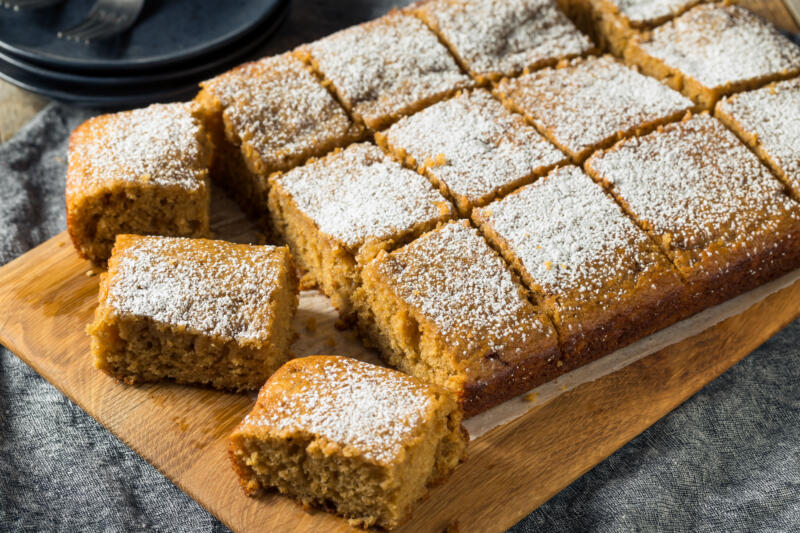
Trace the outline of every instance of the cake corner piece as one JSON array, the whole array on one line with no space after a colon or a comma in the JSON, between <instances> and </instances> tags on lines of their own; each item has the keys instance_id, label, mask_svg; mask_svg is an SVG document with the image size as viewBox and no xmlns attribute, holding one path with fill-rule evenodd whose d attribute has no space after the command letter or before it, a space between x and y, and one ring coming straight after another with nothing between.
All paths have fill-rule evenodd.
<instances>
[{"instance_id":1,"label":"cake corner piece","mask_svg":"<svg viewBox=\"0 0 800 533\"><path fill-rule=\"evenodd\" d=\"M94 320L88 327L95 366L118 380L131 384L169 379L182 383L200 384L228 390L254 390L261 386L270 374L289 358L288 348L292 340L291 318L297 306L297 284L290 254L286 247L245 245L213 240L119 235L106 272L102 274Z\"/></svg>"},{"instance_id":2,"label":"cake corner piece","mask_svg":"<svg viewBox=\"0 0 800 533\"><path fill-rule=\"evenodd\" d=\"M276 490L306 505L327 509L345 518L352 526L394 528L408 519L416 503L424 497L430 487L443 481L465 457L468 437L461 423L462 414L455 400L447 390L393 370L341 356L307 356L289 361L270 377L259 393L255 406L230 436L229 454L244 491L253 497L269 490Z\"/></svg>"}]
</instances>

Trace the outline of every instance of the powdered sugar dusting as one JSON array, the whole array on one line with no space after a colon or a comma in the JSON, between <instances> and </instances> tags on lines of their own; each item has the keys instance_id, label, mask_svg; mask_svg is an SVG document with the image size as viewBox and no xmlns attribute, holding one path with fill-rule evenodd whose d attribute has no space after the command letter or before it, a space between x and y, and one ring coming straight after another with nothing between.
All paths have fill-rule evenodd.
<instances>
[{"instance_id":1,"label":"powdered sugar dusting","mask_svg":"<svg viewBox=\"0 0 800 533\"><path fill-rule=\"evenodd\" d=\"M575 156L586 150L611 141L621 132L632 133L635 129L690 109L693 105L690 100L652 78L645 76L626 66L610 56L572 60L566 68L546 69L528 74L516 79L506 79L500 85L498 89L512 101L514 106L529 115L540 129L548 130L556 142Z\"/></svg>"},{"instance_id":2,"label":"powdered sugar dusting","mask_svg":"<svg viewBox=\"0 0 800 533\"><path fill-rule=\"evenodd\" d=\"M612 0L622 14L630 21L635 24L644 24L653 22L668 17L677 15L693 5L698 3L700 0Z\"/></svg>"},{"instance_id":3,"label":"powdered sugar dusting","mask_svg":"<svg viewBox=\"0 0 800 533\"><path fill-rule=\"evenodd\" d=\"M276 183L291 195L298 207L318 225L319 230L339 240L347 247L356 248L368 240L386 238L402 234L421 224L433 223L452 214L452 207L424 177L413 171L404 168L387 156L376 146L367 143L353 144L346 149L292 170L276 179Z\"/></svg>"},{"instance_id":4,"label":"powdered sugar dusting","mask_svg":"<svg viewBox=\"0 0 800 533\"><path fill-rule=\"evenodd\" d=\"M731 116L741 124L747 132L755 133L760 146L783 172L798 194L800 194L800 78L782 82L757 90L738 94L720 102L717 109Z\"/></svg>"},{"instance_id":5,"label":"powdered sugar dusting","mask_svg":"<svg viewBox=\"0 0 800 533\"><path fill-rule=\"evenodd\" d=\"M639 44L644 51L710 88L722 87L728 84L779 74L800 69L800 49L783 36L771 25L744 8L732 5L707 4L695 7L672 21L654 30L650 39Z\"/></svg>"},{"instance_id":6,"label":"powdered sugar dusting","mask_svg":"<svg viewBox=\"0 0 800 533\"><path fill-rule=\"evenodd\" d=\"M171 104L154 104L145 108L109 115L103 115L89 120L75 132L81 135L70 145L70 159L81 163L82 183L86 186L91 184L100 185L116 180L135 181L194 190L205 187L206 165L205 149L200 140L204 134L201 124L193 115L191 103L175 103Z\"/></svg>"},{"instance_id":7,"label":"powdered sugar dusting","mask_svg":"<svg viewBox=\"0 0 800 533\"><path fill-rule=\"evenodd\" d=\"M654 267L669 268L669 263L658 251L648 237L625 215L617 204L596 184L577 167L563 167L521 190L478 211L505 242L522 265L530 279L549 295L557 295L605 304L613 302L624 296L636 279L649 276Z\"/></svg>"},{"instance_id":8,"label":"powdered sugar dusting","mask_svg":"<svg viewBox=\"0 0 800 533\"><path fill-rule=\"evenodd\" d=\"M472 84L470 78L463 74L453 58L433 33L418 19L410 15L393 13L373 21L343 30L306 46L321 71L332 83L343 100L370 125L374 122L383 122L426 101Z\"/></svg>"},{"instance_id":9,"label":"powdered sugar dusting","mask_svg":"<svg viewBox=\"0 0 800 533\"><path fill-rule=\"evenodd\" d=\"M735 136L718 121L706 115L698 115L687 121L669 125L661 132L656 132L641 138L627 140L588 162L587 166L611 184L614 192L627 202L631 210L657 234L670 236L671 249L702 249L718 239L732 242L744 241L756 234L774 231L779 217L788 216L797 217L798 209L785 193L781 184Z\"/></svg>"},{"instance_id":10,"label":"powdered sugar dusting","mask_svg":"<svg viewBox=\"0 0 800 533\"><path fill-rule=\"evenodd\" d=\"M241 342L264 340L268 332L267 325L273 318L270 314L270 302L277 283L282 261L274 246L236 245L222 241L161 237L142 237L126 248L118 258L115 275L110 280L107 303L119 313L148 318L167 325L209 335L218 335Z\"/></svg>"},{"instance_id":11,"label":"powdered sugar dusting","mask_svg":"<svg viewBox=\"0 0 800 533\"><path fill-rule=\"evenodd\" d=\"M483 88L436 104L419 113L403 119L389 129L387 139L390 147L403 149L438 180L446 184L453 193L464 197L473 202L532 174L538 170L552 166L564 160L563 154L545 140L519 116L509 112ZM429 159L436 163L425 164Z\"/></svg>"},{"instance_id":12,"label":"powdered sugar dusting","mask_svg":"<svg viewBox=\"0 0 800 533\"><path fill-rule=\"evenodd\" d=\"M222 103L224 116L238 138L233 141L253 150L270 170L282 169L308 156L319 155L333 145L354 137L357 130L341 106L297 58L288 53L243 65L204 84Z\"/></svg>"},{"instance_id":13,"label":"powdered sugar dusting","mask_svg":"<svg viewBox=\"0 0 800 533\"><path fill-rule=\"evenodd\" d=\"M490 351L502 351L513 345L524 346L531 330L542 334L548 331L537 314L535 309L525 298L522 287L515 282L502 259L492 250L475 229L462 222L454 222L421 237L408 246L385 257L378 267L391 281L399 297L418 310L420 314L435 323L448 342L463 345L465 355L480 345L488 345Z\"/></svg>"},{"instance_id":14,"label":"powdered sugar dusting","mask_svg":"<svg viewBox=\"0 0 800 533\"><path fill-rule=\"evenodd\" d=\"M398 372L353 359L341 357L311 357L289 362L292 372L281 372L279 380L271 379L259 395L258 406L243 421L244 426L266 426L279 433L304 432L319 438L323 438L361 454L366 459L385 464L401 460L404 446L408 439L419 432L435 407L430 387Z\"/></svg>"},{"instance_id":15,"label":"powdered sugar dusting","mask_svg":"<svg viewBox=\"0 0 800 533\"><path fill-rule=\"evenodd\" d=\"M453 48L474 75L513 75L528 67L534 68L559 59L586 53L594 46L558 8L553 0L509 0L502 2L491 0L437 0L423 3L418 9L423 18L431 24Z\"/></svg>"}]
</instances>

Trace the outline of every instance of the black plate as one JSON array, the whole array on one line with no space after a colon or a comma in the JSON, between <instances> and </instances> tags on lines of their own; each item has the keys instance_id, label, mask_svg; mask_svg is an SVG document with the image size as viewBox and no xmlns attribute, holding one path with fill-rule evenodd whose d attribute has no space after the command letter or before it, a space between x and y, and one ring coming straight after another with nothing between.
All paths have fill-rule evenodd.
<instances>
[{"instance_id":1,"label":"black plate","mask_svg":"<svg viewBox=\"0 0 800 533\"><path fill-rule=\"evenodd\" d=\"M92 71L125 71L157 68L188 61L224 47L274 16L284 2L280 0L234 0L216 1L180 0L147 0L139 20L132 30L113 39L87 44L59 39L56 33L82 21L96 0L70 0L57 6L38 10L17 12L0 8L0 49L9 55L53 69Z\"/></svg>"},{"instance_id":2,"label":"black plate","mask_svg":"<svg viewBox=\"0 0 800 533\"><path fill-rule=\"evenodd\" d=\"M255 28L243 39L244 43L236 43L214 54L213 61L206 62L187 68L187 73L164 81L153 80L154 76L166 75L146 73L139 77L131 75L124 77L97 77L66 75L70 79L63 81L48 75L53 73L42 68L44 75L36 75L28 64L26 69L18 66L19 60L10 62L0 57L0 78L26 90L63 102L82 106L106 109L117 109L141 106L156 101L168 101L190 98L196 93L199 82L249 59L259 56L259 49L277 29L289 11L289 0L282 0L279 10L267 24ZM57 72L56 77L65 74ZM117 81L105 83L108 79Z\"/></svg>"}]
</instances>

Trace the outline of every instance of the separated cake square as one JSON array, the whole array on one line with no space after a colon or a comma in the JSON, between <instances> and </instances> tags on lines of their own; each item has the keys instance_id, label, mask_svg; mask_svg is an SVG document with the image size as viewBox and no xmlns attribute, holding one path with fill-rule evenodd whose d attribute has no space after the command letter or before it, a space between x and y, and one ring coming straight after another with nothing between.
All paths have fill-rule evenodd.
<instances>
[{"instance_id":1,"label":"separated cake square","mask_svg":"<svg viewBox=\"0 0 800 533\"><path fill-rule=\"evenodd\" d=\"M110 255L117 234L132 233L184 236L206 236L209 232L209 187L208 170L212 149L206 132L191 103L154 104L146 108L91 118L74 130L69 139L66 187L67 229L79 255L103 265Z\"/></svg>"},{"instance_id":2,"label":"separated cake square","mask_svg":"<svg viewBox=\"0 0 800 533\"><path fill-rule=\"evenodd\" d=\"M755 88L770 81L792 77L800 73L800 49L769 23L746 9L735 5L708 4L695 7L673 20L657 28L647 35L635 36L626 51L626 59L641 67L644 73L660 79L689 97L706 109L711 109L721 96L735 92Z\"/></svg>"},{"instance_id":3,"label":"separated cake square","mask_svg":"<svg viewBox=\"0 0 800 533\"><path fill-rule=\"evenodd\" d=\"M455 215L453 207L422 175L403 167L371 143L359 143L271 178L269 206L272 225L289 245L298 263L329 297L345 319L352 315L351 294L358 284L359 261L370 259L378 250L397 246Z\"/></svg>"},{"instance_id":4,"label":"separated cake square","mask_svg":"<svg viewBox=\"0 0 800 533\"><path fill-rule=\"evenodd\" d=\"M800 205L789 197L783 185L756 156L716 119L704 114L667 126L644 137L622 141L609 150L596 154L586 162L586 168L590 175L606 186L642 228L646 229L690 284L692 298L687 307L688 312L717 304L800 266Z\"/></svg>"},{"instance_id":5,"label":"separated cake square","mask_svg":"<svg viewBox=\"0 0 800 533\"><path fill-rule=\"evenodd\" d=\"M106 272L102 276L94 322L88 327L96 367L129 384L165 379L235 390L257 389L289 357L288 348L292 340L291 320L297 306L297 284L289 251L284 247L244 245L215 240L119 235Z\"/></svg>"},{"instance_id":6,"label":"separated cake square","mask_svg":"<svg viewBox=\"0 0 800 533\"><path fill-rule=\"evenodd\" d=\"M535 295L556 326L568 369L577 367L669 325L681 318L684 285L678 272L644 231L640 229L604 191L576 166L558 168L548 175L500 200L473 211L473 218L493 246L500 251Z\"/></svg>"},{"instance_id":7,"label":"separated cake square","mask_svg":"<svg viewBox=\"0 0 800 533\"><path fill-rule=\"evenodd\" d=\"M247 494L256 495L265 490L276 489L304 504L326 508L348 518L351 525L377 526L390 530L407 520L414 506L427 492L429 487L444 480L466 455L467 435L461 424L462 415L452 395L444 389L392 370L348 358L335 356L310 356L292 360L277 371L262 388L254 407L230 437L230 456Z\"/></svg>"},{"instance_id":8,"label":"separated cake square","mask_svg":"<svg viewBox=\"0 0 800 533\"><path fill-rule=\"evenodd\" d=\"M202 89L196 99L200 103L215 146L217 156L212 172L212 177L231 192L240 204L257 217L263 216L267 205L268 177L271 173L298 165L310 157L322 155L336 147L355 142L362 134L361 128L352 122L343 108L304 63L289 53L280 55L245 64L201 84Z\"/></svg>"},{"instance_id":9,"label":"separated cake square","mask_svg":"<svg viewBox=\"0 0 800 533\"><path fill-rule=\"evenodd\" d=\"M480 83L518 74L527 68L535 69L554 64L559 60L589 53L594 49L592 42L576 28L569 18L559 10L554 0L431 0L420 3L413 11L433 29L450 49L461 65L468 72Z\"/></svg>"},{"instance_id":10,"label":"separated cake square","mask_svg":"<svg viewBox=\"0 0 800 533\"><path fill-rule=\"evenodd\" d=\"M382 252L362 268L362 285L355 293L359 329L380 351L390 365L427 381L441 385L455 392L467 416L471 416L533 388L557 375L560 352L555 331L548 317L529 301L529 293L520 285L501 258L466 220L449 223L390 253Z\"/></svg>"},{"instance_id":11,"label":"separated cake square","mask_svg":"<svg viewBox=\"0 0 800 533\"><path fill-rule=\"evenodd\" d=\"M715 108L715 116L730 128L759 155L762 160L788 185L796 199L800 201L800 78L771 84L764 88L735 95L720 101Z\"/></svg>"},{"instance_id":12,"label":"separated cake square","mask_svg":"<svg viewBox=\"0 0 800 533\"><path fill-rule=\"evenodd\" d=\"M335 33L320 40L298 48L298 54L309 61L335 92L341 101L354 116L372 130L382 129L404 115L410 114L455 92L472 85L472 80L463 73L444 45L440 43L436 35L414 16L396 10L383 17Z\"/></svg>"},{"instance_id":13,"label":"separated cake square","mask_svg":"<svg viewBox=\"0 0 800 533\"><path fill-rule=\"evenodd\" d=\"M514 79L505 79L496 87L496 93L509 108L523 114L539 131L571 157L576 163L580 163L593 151L608 146L620 138L649 131L661 124L678 119L694 106L692 102L675 91L623 64L610 56L571 60L559 66L530 73Z\"/></svg>"},{"instance_id":14,"label":"separated cake square","mask_svg":"<svg viewBox=\"0 0 800 533\"><path fill-rule=\"evenodd\" d=\"M503 194L535 179L566 159L563 154L538 134L522 117L507 110L484 89L477 89L436 104L412 116L403 118L386 131L375 134L376 141L398 159L429 177L456 205L462 216L469 216L472 207L486 204L499 194Z\"/></svg>"}]
</instances>

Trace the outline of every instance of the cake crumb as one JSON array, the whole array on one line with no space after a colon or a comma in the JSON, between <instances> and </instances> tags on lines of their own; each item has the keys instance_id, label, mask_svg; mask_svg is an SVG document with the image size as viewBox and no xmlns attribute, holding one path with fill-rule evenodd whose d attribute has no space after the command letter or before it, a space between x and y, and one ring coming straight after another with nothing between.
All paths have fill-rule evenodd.
<instances>
[{"instance_id":1,"label":"cake crumb","mask_svg":"<svg viewBox=\"0 0 800 533\"><path fill-rule=\"evenodd\" d=\"M525 394L523 398L525 402L530 402L532 403L537 401L539 397L539 392L530 392L526 394Z\"/></svg>"}]
</instances>

